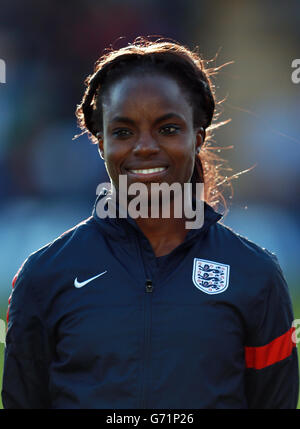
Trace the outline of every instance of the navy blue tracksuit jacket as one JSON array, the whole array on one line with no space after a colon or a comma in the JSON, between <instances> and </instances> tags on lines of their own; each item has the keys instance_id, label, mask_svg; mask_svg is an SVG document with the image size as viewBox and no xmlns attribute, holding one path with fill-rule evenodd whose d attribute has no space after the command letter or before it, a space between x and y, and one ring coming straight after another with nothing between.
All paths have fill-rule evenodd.
<instances>
[{"instance_id":1,"label":"navy blue tracksuit jacket","mask_svg":"<svg viewBox=\"0 0 300 429\"><path fill-rule=\"evenodd\" d=\"M221 216L205 204L205 221L202 228L189 230L184 242L166 256L156 258L150 244L133 219L98 219L95 209L92 216L33 254L24 263L15 278L9 306L2 394L4 408L88 408L125 409L280 408L296 408L298 395L298 366L296 345L293 341L293 315L288 289L275 256L249 241L218 222Z\"/></svg>"}]
</instances>

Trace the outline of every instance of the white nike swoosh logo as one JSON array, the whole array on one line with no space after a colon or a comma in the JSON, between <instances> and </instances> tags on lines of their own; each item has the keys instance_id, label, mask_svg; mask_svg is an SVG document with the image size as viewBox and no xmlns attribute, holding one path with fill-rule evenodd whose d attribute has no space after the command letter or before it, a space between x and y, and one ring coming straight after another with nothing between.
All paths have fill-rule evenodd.
<instances>
[{"instance_id":1,"label":"white nike swoosh logo","mask_svg":"<svg viewBox=\"0 0 300 429\"><path fill-rule=\"evenodd\" d=\"M107 270L93 277L88 279L88 280L81 282L78 281L77 278L77 276L74 281L74 285L76 288L80 288L84 286L95 279L101 276L107 272Z\"/></svg>"}]
</instances>

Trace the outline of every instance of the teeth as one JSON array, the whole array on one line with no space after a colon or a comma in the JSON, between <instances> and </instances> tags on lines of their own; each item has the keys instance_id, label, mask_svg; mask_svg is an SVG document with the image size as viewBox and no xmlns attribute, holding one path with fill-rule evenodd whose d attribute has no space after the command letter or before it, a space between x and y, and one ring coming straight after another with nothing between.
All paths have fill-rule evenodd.
<instances>
[{"instance_id":1,"label":"teeth","mask_svg":"<svg viewBox=\"0 0 300 429\"><path fill-rule=\"evenodd\" d=\"M149 174L157 172L160 172L166 170L166 167L159 167L157 168L141 169L133 170L129 170L130 172L140 174Z\"/></svg>"}]
</instances>

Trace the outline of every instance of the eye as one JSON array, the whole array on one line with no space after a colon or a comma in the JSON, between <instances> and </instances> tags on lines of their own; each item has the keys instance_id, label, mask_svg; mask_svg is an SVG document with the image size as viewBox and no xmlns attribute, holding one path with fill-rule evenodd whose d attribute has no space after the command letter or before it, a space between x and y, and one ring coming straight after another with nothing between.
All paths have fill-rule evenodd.
<instances>
[{"instance_id":1,"label":"eye","mask_svg":"<svg viewBox=\"0 0 300 429\"><path fill-rule=\"evenodd\" d=\"M174 125L168 124L170 125L166 125L160 128L160 134L165 135L172 135L176 134L180 131L180 127L178 125Z\"/></svg>"},{"instance_id":2,"label":"eye","mask_svg":"<svg viewBox=\"0 0 300 429\"><path fill-rule=\"evenodd\" d=\"M125 128L121 128L113 130L112 135L115 137L120 138L124 138L128 137L132 135L132 133L129 129Z\"/></svg>"}]
</instances>

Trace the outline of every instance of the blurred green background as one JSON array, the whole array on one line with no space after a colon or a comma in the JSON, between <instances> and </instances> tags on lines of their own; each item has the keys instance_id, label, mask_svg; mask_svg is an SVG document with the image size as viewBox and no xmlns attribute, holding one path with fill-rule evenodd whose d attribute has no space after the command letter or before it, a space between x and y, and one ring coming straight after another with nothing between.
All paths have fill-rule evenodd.
<instances>
[{"instance_id":1,"label":"blurred green background","mask_svg":"<svg viewBox=\"0 0 300 429\"><path fill-rule=\"evenodd\" d=\"M115 47L123 46L138 36L156 35L172 38L192 48L197 46L205 59L213 59L211 66L218 66L229 61L235 62L222 69L214 81L218 100L225 99L219 109L221 120L231 119L230 123L215 131L215 145L223 148L234 145L233 149L222 151L221 155L227 159L232 169L228 176L256 165L254 169L234 180L234 197L228 201L229 211L223 222L256 243L276 253L290 288L296 318L300 318L299 262L300 248L300 230L298 216L300 205L300 120L300 85L291 81L293 59L300 58L300 2L296 0L283 1L263 0L242 1L234 0L143 0L76 0L63 2L46 0L11 0L1 5L0 22L0 58L6 62L6 84L0 83L0 316L4 321L13 276L28 255L91 214L97 185L108 180L103 162L85 135L72 142L72 138L78 131L74 111L83 94L85 77L91 72L95 61L111 43ZM0 368L2 363L4 345L0 343Z\"/></svg>"}]
</instances>

